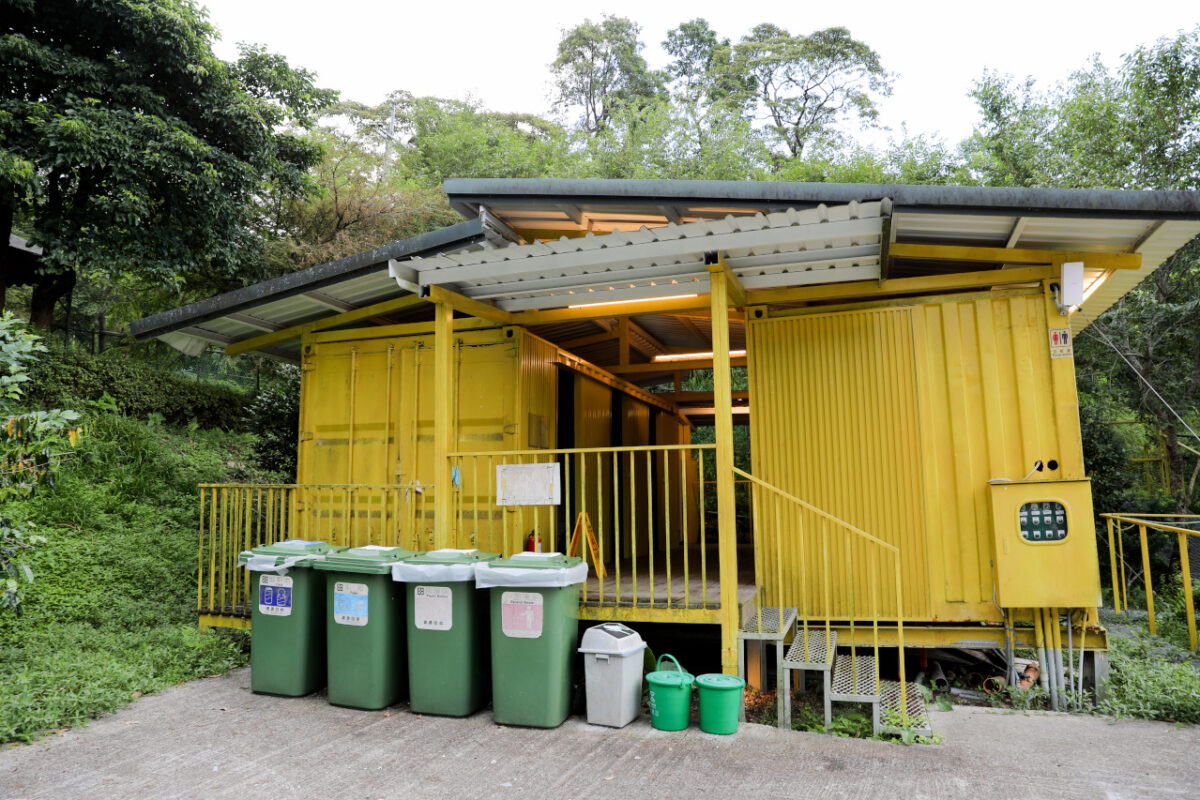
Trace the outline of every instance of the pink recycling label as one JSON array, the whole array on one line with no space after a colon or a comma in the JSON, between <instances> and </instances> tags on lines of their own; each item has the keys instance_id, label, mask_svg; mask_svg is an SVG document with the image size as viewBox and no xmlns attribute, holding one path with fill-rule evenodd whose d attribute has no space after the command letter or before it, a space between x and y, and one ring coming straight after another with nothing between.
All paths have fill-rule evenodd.
<instances>
[{"instance_id":1,"label":"pink recycling label","mask_svg":"<svg viewBox=\"0 0 1200 800\"><path fill-rule=\"evenodd\" d=\"M519 592L507 591L502 593L501 602L501 625L503 635L513 638L540 638L543 627L543 598L541 594L530 592Z\"/></svg>"}]
</instances>

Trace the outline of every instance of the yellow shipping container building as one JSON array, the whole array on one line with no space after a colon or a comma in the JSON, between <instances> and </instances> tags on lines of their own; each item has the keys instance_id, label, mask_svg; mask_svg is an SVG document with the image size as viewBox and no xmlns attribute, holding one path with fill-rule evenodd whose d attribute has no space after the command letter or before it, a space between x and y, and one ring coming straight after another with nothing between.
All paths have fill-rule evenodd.
<instances>
[{"instance_id":1,"label":"yellow shipping container building","mask_svg":"<svg viewBox=\"0 0 1200 800\"><path fill-rule=\"evenodd\" d=\"M592 573L580 590L583 619L718 625L723 669L733 673L772 651L781 687L791 672L823 672L827 698L873 703L879 728L882 708L922 717L900 654L907 647L1038 647L1044 658L1072 638L1102 672L1104 649L1095 520L1081 442L1073 357L1074 336L1200 231L1200 198L1194 193L721 182L480 180L448 180L444 191L466 222L140 320L134 330L196 355L213 345L297 362L302 369L297 483L203 487L198 612L203 625L248 626L247 583L234 566L239 549L292 536L355 544L573 551L588 559Z\"/></svg>"}]
</instances>

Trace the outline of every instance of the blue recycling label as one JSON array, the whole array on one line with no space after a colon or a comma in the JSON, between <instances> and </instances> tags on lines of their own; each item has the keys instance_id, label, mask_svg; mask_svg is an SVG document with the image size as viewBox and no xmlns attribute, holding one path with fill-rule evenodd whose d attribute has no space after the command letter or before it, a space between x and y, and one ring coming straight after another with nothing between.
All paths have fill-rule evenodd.
<instances>
[{"instance_id":1,"label":"blue recycling label","mask_svg":"<svg viewBox=\"0 0 1200 800\"><path fill-rule=\"evenodd\" d=\"M262 575L259 582L258 603L258 609L260 613L272 616L289 616L292 609L293 580L288 576Z\"/></svg>"},{"instance_id":2,"label":"blue recycling label","mask_svg":"<svg viewBox=\"0 0 1200 800\"><path fill-rule=\"evenodd\" d=\"M369 595L368 588L366 584L339 581L335 583L333 616L335 623L344 625L365 626L368 621Z\"/></svg>"}]
</instances>

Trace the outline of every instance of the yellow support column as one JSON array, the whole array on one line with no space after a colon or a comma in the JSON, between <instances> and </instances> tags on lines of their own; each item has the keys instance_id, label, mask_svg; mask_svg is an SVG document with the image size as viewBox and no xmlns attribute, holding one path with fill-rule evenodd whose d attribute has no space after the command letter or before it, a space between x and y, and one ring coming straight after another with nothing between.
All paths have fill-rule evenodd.
<instances>
[{"instance_id":1,"label":"yellow support column","mask_svg":"<svg viewBox=\"0 0 1200 800\"><path fill-rule=\"evenodd\" d=\"M1187 621L1190 649L1197 653L1198 647L1197 628L1196 624L1193 591L1186 535L1181 531L1177 535L1181 563L1182 583L1185 607L1185 617Z\"/></svg>"},{"instance_id":2,"label":"yellow support column","mask_svg":"<svg viewBox=\"0 0 1200 800\"><path fill-rule=\"evenodd\" d=\"M453 500L449 454L452 450L452 423L454 407L454 388L452 384L453 310L450 304L439 302L435 304L434 335L434 513L434 548L445 548L451 546L450 538L452 529Z\"/></svg>"},{"instance_id":3,"label":"yellow support column","mask_svg":"<svg viewBox=\"0 0 1200 800\"><path fill-rule=\"evenodd\" d=\"M710 302L713 357L715 432L716 445L715 458L717 490L719 565L722 641L722 669L725 674L738 675L737 648L738 611L736 529L734 502L734 469L731 390L731 371L729 355L728 306L728 275L721 263L709 266L711 286Z\"/></svg>"}]
</instances>

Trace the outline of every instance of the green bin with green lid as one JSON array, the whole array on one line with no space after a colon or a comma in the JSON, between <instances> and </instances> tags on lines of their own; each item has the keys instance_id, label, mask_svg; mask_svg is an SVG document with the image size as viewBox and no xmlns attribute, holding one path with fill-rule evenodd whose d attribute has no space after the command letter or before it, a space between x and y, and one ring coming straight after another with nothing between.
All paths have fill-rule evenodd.
<instances>
[{"instance_id":1,"label":"green bin with green lid","mask_svg":"<svg viewBox=\"0 0 1200 800\"><path fill-rule=\"evenodd\" d=\"M407 642L410 707L413 712L466 717L482 708L490 696L490 650L488 638L488 594L475 588L476 565L498 559L501 555L473 550L441 549L410 557L392 567L392 579L404 584L407 625Z\"/></svg>"},{"instance_id":2,"label":"green bin with green lid","mask_svg":"<svg viewBox=\"0 0 1200 800\"><path fill-rule=\"evenodd\" d=\"M646 675L652 728L667 731L678 731L686 729L689 725L692 690L696 677L685 671L674 656L664 653L657 661L656 669ZM675 665L673 669L663 669L665 658Z\"/></svg>"},{"instance_id":3,"label":"green bin with green lid","mask_svg":"<svg viewBox=\"0 0 1200 800\"><path fill-rule=\"evenodd\" d=\"M561 725L570 712L572 666L577 644L580 585L587 579L587 565L580 558L551 553L524 552L499 560L478 564L475 573L476 587L490 590L493 717L498 724L551 728Z\"/></svg>"},{"instance_id":4,"label":"green bin with green lid","mask_svg":"<svg viewBox=\"0 0 1200 800\"><path fill-rule=\"evenodd\" d=\"M315 566L326 573L326 609L328 684L328 701L335 705L368 710L382 709L406 698L407 690L404 603L402 587L392 580L391 573L395 563L414 555L413 551L398 547L363 546L331 555Z\"/></svg>"},{"instance_id":5,"label":"green bin with green lid","mask_svg":"<svg viewBox=\"0 0 1200 800\"><path fill-rule=\"evenodd\" d=\"M251 688L253 692L289 696L304 696L323 688L326 680L324 608L325 602L325 581L311 570L311 566L328 555L344 548L332 547L324 542L295 539L258 547L239 553L239 563L251 575Z\"/></svg>"},{"instance_id":6,"label":"green bin with green lid","mask_svg":"<svg viewBox=\"0 0 1200 800\"><path fill-rule=\"evenodd\" d=\"M699 721L701 730L708 733L726 735L736 733L742 708L745 680L737 676L718 673L710 673L697 676L695 680L699 697Z\"/></svg>"}]
</instances>

